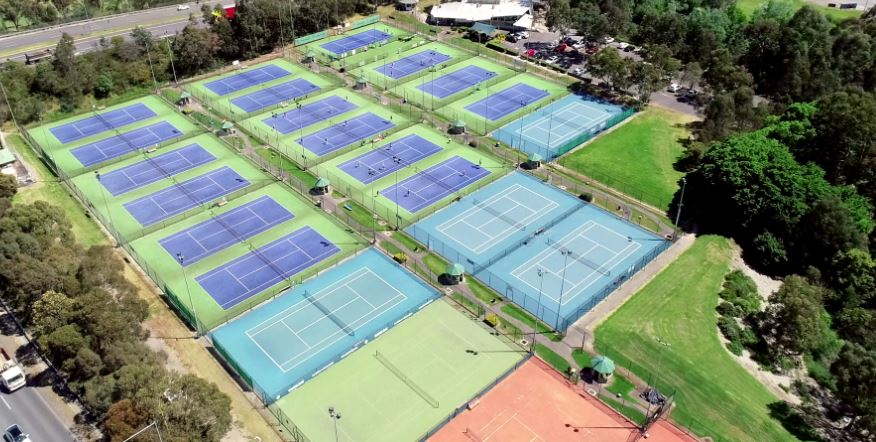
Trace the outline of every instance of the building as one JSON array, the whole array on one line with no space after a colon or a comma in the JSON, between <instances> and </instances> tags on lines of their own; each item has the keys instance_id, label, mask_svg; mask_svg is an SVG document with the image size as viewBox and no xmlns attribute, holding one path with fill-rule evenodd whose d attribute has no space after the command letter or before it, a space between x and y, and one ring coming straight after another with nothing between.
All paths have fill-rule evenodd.
<instances>
[{"instance_id":1,"label":"building","mask_svg":"<svg viewBox=\"0 0 876 442\"><path fill-rule=\"evenodd\" d=\"M432 7L429 19L430 23L440 25L470 25L474 23L481 23L488 24L497 28L508 30L531 30L534 21L532 11L533 5L532 0L464 0L439 4Z\"/></svg>"}]
</instances>

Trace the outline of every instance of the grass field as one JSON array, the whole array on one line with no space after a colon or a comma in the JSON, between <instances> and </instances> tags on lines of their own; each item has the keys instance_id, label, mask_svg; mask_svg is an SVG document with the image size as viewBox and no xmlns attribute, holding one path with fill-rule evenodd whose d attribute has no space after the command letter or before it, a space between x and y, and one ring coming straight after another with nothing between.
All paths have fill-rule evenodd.
<instances>
[{"instance_id":1,"label":"grass field","mask_svg":"<svg viewBox=\"0 0 876 442\"><path fill-rule=\"evenodd\" d=\"M796 10L806 5L808 5L823 13L827 16L836 19L842 20L842 19L858 17L863 13L857 10L842 10L835 8L831 8L813 3L803 0L784 0L791 5L792 10ZM755 11L763 5L769 0L737 0L736 4L739 9L747 15L751 17Z\"/></svg>"},{"instance_id":2,"label":"grass field","mask_svg":"<svg viewBox=\"0 0 876 442\"><path fill-rule=\"evenodd\" d=\"M663 393L676 392L676 406L672 418L701 436L709 436L718 441L778 441L795 439L770 417L767 404L778 400L732 358L718 338L715 307L724 276L729 270L731 248L728 240L715 236L698 237L694 245L596 329L596 347L599 352L613 358L619 366L629 367L639 378L652 380Z\"/></svg>"},{"instance_id":3,"label":"grass field","mask_svg":"<svg viewBox=\"0 0 876 442\"><path fill-rule=\"evenodd\" d=\"M566 88L559 84L545 80L530 74L519 74L506 80L470 94L439 109L437 113L450 121L463 120L466 124L466 129L481 134L485 134L507 123L544 105L548 102L566 94ZM468 111L465 107L497 93L518 83L523 83L549 92L550 96L546 97L496 120L489 120L478 114Z\"/></svg>"},{"instance_id":4,"label":"grass field","mask_svg":"<svg viewBox=\"0 0 876 442\"><path fill-rule=\"evenodd\" d=\"M689 132L684 126L694 119L690 116L652 105L644 111L609 133L603 135L586 145L559 159L562 165L579 172L633 197L663 210L667 210L679 186L678 182L684 174L674 169L673 165L685 150L678 140L688 137Z\"/></svg>"},{"instance_id":5,"label":"grass field","mask_svg":"<svg viewBox=\"0 0 876 442\"><path fill-rule=\"evenodd\" d=\"M94 112L87 112L27 130L31 136L68 177L72 177L94 168L84 166L72 153L72 149L91 143L123 134L135 129L165 121L171 124L177 129L182 132L184 137L197 133L201 130L188 119L178 113L156 96L145 96L104 108L96 111L102 113L115 109L128 106L138 102L146 104L157 115L131 124L103 132L65 144L61 143L49 129L94 116ZM106 165L117 161L137 154L132 152L107 161ZM174 142L169 140L163 144Z\"/></svg>"},{"instance_id":6,"label":"grass field","mask_svg":"<svg viewBox=\"0 0 876 442\"><path fill-rule=\"evenodd\" d=\"M459 194L465 194L485 183L494 181L509 171L499 160L486 152L472 149L450 140L445 136L432 129L422 125L416 125L400 131L373 145L369 144L309 169L318 176L329 178L337 191L359 202L376 213L394 226L397 208L394 201L378 192L395 185L396 177L400 181L454 156L460 156L490 171L490 174L465 188L449 195L414 214L409 212L402 207L398 207L398 214L403 222L409 222L424 216L450 203ZM375 148L412 134L416 134L440 146L442 150L415 163L367 184L362 183L337 167L338 166Z\"/></svg>"},{"instance_id":7,"label":"grass field","mask_svg":"<svg viewBox=\"0 0 876 442\"><path fill-rule=\"evenodd\" d=\"M426 70L427 74L399 85L398 87L391 89L392 93L421 108L435 110L472 92L478 88L490 87L516 75L516 72L506 67L479 57L472 57L442 69ZM438 98L418 88L427 83L468 66L477 66L497 74L499 74L489 80L477 86L464 90L443 98Z\"/></svg>"},{"instance_id":8,"label":"grass field","mask_svg":"<svg viewBox=\"0 0 876 442\"><path fill-rule=\"evenodd\" d=\"M304 79L320 87L320 91L326 91L336 86L329 78L310 72L300 65L294 64L284 59L276 59L266 62L251 66L248 69L254 69L272 64L283 68L292 74L222 96L218 95L206 87L204 84L237 74L235 69L224 74L212 77L186 85L185 89L189 91L207 107L235 121L245 118L249 113L231 103L233 99L260 91L260 90L296 79ZM279 104L270 106L257 112L261 112L279 107Z\"/></svg>"},{"instance_id":9,"label":"grass field","mask_svg":"<svg viewBox=\"0 0 876 442\"><path fill-rule=\"evenodd\" d=\"M340 441L380 441L417 440L521 360L526 352L493 336L480 324L456 311L444 300L437 300L430 305L334 365L278 401L275 405L312 441L335 440L333 426L327 414L328 407L333 407L344 417L337 422ZM383 358L374 355L378 351ZM408 384L400 376L406 376Z\"/></svg>"},{"instance_id":10,"label":"grass field","mask_svg":"<svg viewBox=\"0 0 876 442\"><path fill-rule=\"evenodd\" d=\"M332 221L318 208L294 194L279 183L268 186L236 199L221 209L206 211L139 239L131 244L135 257L160 286L165 286L178 297L185 308L191 310L192 303L201 324L208 329L228 320L276 294L278 288L288 285L288 281L284 281L227 309L223 309L194 279L211 270L250 252L251 248L258 248L308 225L339 247L341 251L291 277L296 282L313 275L318 271L336 263L365 244L346 232L340 224ZM295 217L253 237L242 243L236 243L208 257L187 266L184 273L175 257L159 243L161 239L235 208L267 194L292 213ZM189 279L187 285L184 276Z\"/></svg>"}]
</instances>

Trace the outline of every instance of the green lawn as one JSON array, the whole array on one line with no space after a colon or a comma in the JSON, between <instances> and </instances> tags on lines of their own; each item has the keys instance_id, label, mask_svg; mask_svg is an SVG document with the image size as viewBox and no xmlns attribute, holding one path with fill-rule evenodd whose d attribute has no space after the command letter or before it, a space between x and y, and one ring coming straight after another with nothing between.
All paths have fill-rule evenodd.
<instances>
[{"instance_id":1,"label":"green lawn","mask_svg":"<svg viewBox=\"0 0 876 442\"><path fill-rule=\"evenodd\" d=\"M542 344L535 344L535 353L547 363L553 367L559 372L563 374L567 374L571 368L571 366L568 361L548 347Z\"/></svg>"},{"instance_id":2,"label":"green lawn","mask_svg":"<svg viewBox=\"0 0 876 442\"><path fill-rule=\"evenodd\" d=\"M783 427L769 416L768 404L777 400L728 354L719 340L716 328L715 306L724 275L729 271L730 245L726 239L714 236L699 237L693 246L640 291L596 330L596 349L614 359L618 366L630 367L637 376L646 380L656 378L657 387L667 393L676 392L677 407L671 416L701 436L709 436L718 441L795 440Z\"/></svg>"},{"instance_id":3,"label":"green lawn","mask_svg":"<svg viewBox=\"0 0 876 442\"><path fill-rule=\"evenodd\" d=\"M562 335L553 331L553 329L542 321L538 321L530 314L516 305L510 303L503 306L501 309L504 313L514 318L532 328L536 329L537 333L545 335L550 341L557 342L562 341Z\"/></svg>"},{"instance_id":4,"label":"green lawn","mask_svg":"<svg viewBox=\"0 0 876 442\"><path fill-rule=\"evenodd\" d=\"M684 126L694 118L662 107L652 105L623 125L560 160L561 164L588 176L635 198L662 209L667 209L678 187L678 181L684 175L672 166L685 150L678 140L688 137L689 132Z\"/></svg>"},{"instance_id":5,"label":"green lawn","mask_svg":"<svg viewBox=\"0 0 876 442\"><path fill-rule=\"evenodd\" d=\"M36 201L44 201L62 208L71 223L73 232L78 242L87 247L92 245L109 244L110 241L94 221L90 219L85 210L77 200L67 192L67 188L57 181L57 179L18 134L11 134L6 136L6 140L12 144L13 148L20 156L26 162L35 170L37 175L35 179L40 182L19 189L14 201L21 203L32 203Z\"/></svg>"},{"instance_id":6,"label":"green lawn","mask_svg":"<svg viewBox=\"0 0 876 442\"><path fill-rule=\"evenodd\" d=\"M837 19L843 19L857 17L861 15L861 11L853 10L842 10L835 8L831 8L802 0L785 0L793 6L791 7L795 10L807 4L822 12L829 17ZM750 17L761 5L765 4L769 0L736 0L737 7L743 12Z\"/></svg>"}]
</instances>

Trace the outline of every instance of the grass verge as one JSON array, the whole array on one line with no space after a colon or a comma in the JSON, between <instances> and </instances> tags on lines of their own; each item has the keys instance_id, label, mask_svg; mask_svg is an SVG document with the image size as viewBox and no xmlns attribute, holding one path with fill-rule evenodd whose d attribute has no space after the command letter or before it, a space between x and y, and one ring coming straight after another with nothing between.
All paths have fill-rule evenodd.
<instances>
[{"instance_id":1,"label":"grass verge","mask_svg":"<svg viewBox=\"0 0 876 442\"><path fill-rule=\"evenodd\" d=\"M420 246L417 242L404 233L400 231L392 232L392 238L399 242L411 251L415 251L419 250Z\"/></svg>"},{"instance_id":2,"label":"grass verge","mask_svg":"<svg viewBox=\"0 0 876 442\"><path fill-rule=\"evenodd\" d=\"M709 436L718 441L793 440L793 436L771 417L767 405L778 400L730 356L718 338L714 311L724 276L729 270L731 246L725 238L714 236L699 237L692 247L642 289L596 329L596 350L614 359L618 366L628 367L640 379L652 379L657 388L668 394L675 393L677 406L671 415L676 421L701 436Z\"/></svg>"},{"instance_id":3,"label":"grass verge","mask_svg":"<svg viewBox=\"0 0 876 442\"><path fill-rule=\"evenodd\" d=\"M553 367L559 372L565 375L570 372L571 366L568 361L545 345L536 343L535 348L535 353L547 363Z\"/></svg>"},{"instance_id":4,"label":"grass verge","mask_svg":"<svg viewBox=\"0 0 876 442\"><path fill-rule=\"evenodd\" d=\"M562 336L546 324L541 321L537 321L533 316L516 305L509 303L502 306L501 310L505 313L530 327L535 329L537 333L544 335L550 340L554 342L558 342L562 340Z\"/></svg>"},{"instance_id":5,"label":"grass verge","mask_svg":"<svg viewBox=\"0 0 876 442\"><path fill-rule=\"evenodd\" d=\"M474 295L483 302L489 305L496 302L500 299L498 295L493 291L481 283L477 280L470 277L466 279L469 287Z\"/></svg>"}]
</instances>

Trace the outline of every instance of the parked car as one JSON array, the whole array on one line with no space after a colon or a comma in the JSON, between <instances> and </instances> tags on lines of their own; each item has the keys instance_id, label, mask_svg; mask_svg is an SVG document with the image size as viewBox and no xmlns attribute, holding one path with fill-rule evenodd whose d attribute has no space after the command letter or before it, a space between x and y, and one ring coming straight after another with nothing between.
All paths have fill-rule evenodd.
<instances>
[{"instance_id":1,"label":"parked car","mask_svg":"<svg viewBox=\"0 0 876 442\"><path fill-rule=\"evenodd\" d=\"M619 42L617 46L620 49L625 51L630 45L629 43L623 42Z\"/></svg>"},{"instance_id":2,"label":"parked car","mask_svg":"<svg viewBox=\"0 0 876 442\"><path fill-rule=\"evenodd\" d=\"M186 4L181 4L177 6L177 11L189 10L190 8L190 6Z\"/></svg>"},{"instance_id":3,"label":"parked car","mask_svg":"<svg viewBox=\"0 0 876 442\"><path fill-rule=\"evenodd\" d=\"M31 442L28 434L24 433L22 429L15 423L7 428L3 436L4 442Z\"/></svg>"},{"instance_id":4,"label":"parked car","mask_svg":"<svg viewBox=\"0 0 876 442\"><path fill-rule=\"evenodd\" d=\"M681 88L682 87L678 84L673 82L668 86L667 91L673 93L677 93Z\"/></svg>"},{"instance_id":5,"label":"parked car","mask_svg":"<svg viewBox=\"0 0 876 442\"><path fill-rule=\"evenodd\" d=\"M607 36L602 39L603 44L609 44L614 42L615 40L613 37Z\"/></svg>"},{"instance_id":6,"label":"parked car","mask_svg":"<svg viewBox=\"0 0 876 442\"><path fill-rule=\"evenodd\" d=\"M518 37L514 34L508 34L505 38L506 41L508 42L515 43L518 41Z\"/></svg>"},{"instance_id":7,"label":"parked car","mask_svg":"<svg viewBox=\"0 0 876 442\"><path fill-rule=\"evenodd\" d=\"M521 39L525 39L529 38L530 34L526 31L521 31L516 33L516 35Z\"/></svg>"},{"instance_id":8,"label":"parked car","mask_svg":"<svg viewBox=\"0 0 876 442\"><path fill-rule=\"evenodd\" d=\"M583 68L579 67L577 68L576 68L570 73L574 76L579 77L584 75L585 71Z\"/></svg>"}]
</instances>

